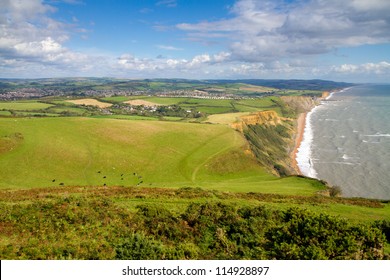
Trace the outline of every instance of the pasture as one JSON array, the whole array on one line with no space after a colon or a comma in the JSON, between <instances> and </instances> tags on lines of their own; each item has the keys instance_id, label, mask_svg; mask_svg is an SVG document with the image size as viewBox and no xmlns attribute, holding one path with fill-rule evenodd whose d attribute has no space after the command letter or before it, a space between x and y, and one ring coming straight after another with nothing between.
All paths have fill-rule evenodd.
<instances>
[{"instance_id":1,"label":"pasture","mask_svg":"<svg viewBox=\"0 0 390 280\"><path fill-rule=\"evenodd\" d=\"M27 101L25 102L0 102L0 110L11 110L26 111L37 110L46 109L54 105L49 104L35 101Z\"/></svg>"},{"instance_id":2,"label":"pasture","mask_svg":"<svg viewBox=\"0 0 390 280\"><path fill-rule=\"evenodd\" d=\"M324 188L316 181L293 177L281 179L267 173L246 150L247 143L241 134L224 125L156 121L79 118L44 118L0 119L0 143L4 144L14 139L10 148L0 151L0 189L69 186L133 186L158 187L196 187L243 192L254 191L307 195L311 195Z\"/></svg>"}]
</instances>

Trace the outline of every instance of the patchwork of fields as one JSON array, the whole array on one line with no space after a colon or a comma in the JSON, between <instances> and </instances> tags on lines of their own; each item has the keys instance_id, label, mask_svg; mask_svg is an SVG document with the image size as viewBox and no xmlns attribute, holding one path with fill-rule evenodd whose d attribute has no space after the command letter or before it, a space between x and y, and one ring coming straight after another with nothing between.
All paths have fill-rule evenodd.
<instances>
[{"instance_id":1,"label":"patchwork of fields","mask_svg":"<svg viewBox=\"0 0 390 280\"><path fill-rule=\"evenodd\" d=\"M154 251L164 248L162 255L145 255L143 251L133 258L166 258L170 259L225 258L232 255L228 246L212 257L209 252L216 252L207 243L218 244L220 236L235 226L226 219L206 223L210 228L204 239L202 229L199 240L192 238L194 230L185 219L191 209L214 207L216 213L204 213L205 218L222 213L243 223L246 218L250 220L247 225L263 228L264 222L253 223L259 209L273 214L272 219L282 219L282 213L304 213L306 220L316 219L325 213L338 217L339 224L348 229L357 226L363 230L357 237L377 235L378 258L390 253L390 244L379 237L388 229L389 203L370 200L327 197L322 194L328 189L322 181L297 176L279 177L268 173L251 152L249 144L242 134L228 126L240 117L255 111L273 110L280 116L294 116L278 97L238 99L205 99L181 97L131 96L115 96L106 98L80 99L74 104L62 97L13 102L0 102L0 206L2 214L0 218L0 254L3 258L30 259L76 258L80 259L103 258L129 258L131 255L121 255L127 243L137 247L142 241ZM175 106L191 112L203 112L202 118L146 114L129 114L113 111L108 114L103 110L121 108L127 104L141 107L137 113L143 112L147 106ZM222 238L235 246L244 246L235 253L237 258L287 258L282 254L270 255L272 251L260 254L254 252L252 243L244 245L234 235ZM256 229L257 246L262 246L267 234ZM267 232L278 232L285 221L279 220L274 226L269 225ZM247 237L247 228L240 226L238 232ZM317 236L312 229L306 232L314 241ZM176 237L177 230L172 225L183 230L183 236ZM223 230L213 227L221 222ZM150 220L156 227L156 233L149 224ZM254 216L247 217L247 211L252 211ZM298 242L304 239L297 235ZM187 223L184 228L181 219ZM341 226L341 232L348 234ZM165 237L160 230L166 230ZM300 247L304 252L306 245Z\"/></svg>"}]
</instances>

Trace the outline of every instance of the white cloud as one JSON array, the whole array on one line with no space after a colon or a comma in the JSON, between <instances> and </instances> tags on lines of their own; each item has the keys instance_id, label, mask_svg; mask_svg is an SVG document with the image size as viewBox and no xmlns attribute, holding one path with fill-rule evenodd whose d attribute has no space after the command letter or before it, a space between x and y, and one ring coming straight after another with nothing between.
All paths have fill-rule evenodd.
<instances>
[{"instance_id":1,"label":"white cloud","mask_svg":"<svg viewBox=\"0 0 390 280\"><path fill-rule=\"evenodd\" d=\"M156 6L164 6L169 8L173 8L177 6L177 0L161 0L156 3Z\"/></svg>"},{"instance_id":2,"label":"white cloud","mask_svg":"<svg viewBox=\"0 0 390 280\"><path fill-rule=\"evenodd\" d=\"M390 75L390 63L385 61L381 61L383 62L375 63L367 63L358 65L352 64L343 64L339 66L336 66L332 67L332 71L339 73L346 74L357 74L355 73L364 74L386 74Z\"/></svg>"},{"instance_id":3,"label":"white cloud","mask_svg":"<svg viewBox=\"0 0 390 280\"><path fill-rule=\"evenodd\" d=\"M183 50L182 48L178 48L173 46L163 45L158 45L156 46L160 49L171 51L179 51Z\"/></svg>"},{"instance_id":4,"label":"white cloud","mask_svg":"<svg viewBox=\"0 0 390 280\"><path fill-rule=\"evenodd\" d=\"M50 54L58 54L64 51L64 48L57 42L50 37L47 38L38 42L25 42L19 43L14 46L14 48L18 53L18 54L26 56L44 56Z\"/></svg>"},{"instance_id":5,"label":"white cloud","mask_svg":"<svg viewBox=\"0 0 390 280\"><path fill-rule=\"evenodd\" d=\"M390 0L375 0L371 1L359 0L350 0L346 1L332 0L325 1L319 0L296 1L290 3L279 0L273 1L239 0L231 9L231 18L213 21L205 21L193 24L187 23L177 24L177 28L187 32L189 38L207 41L210 36L214 38L222 37L230 40L229 46L231 54L231 59L242 60L250 62L261 62L290 57L297 57L327 53L337 48L390 42Z\"/></svg>"},{"instance_id":6,"label":"white cloud","mask_svg":"<svg viewBox=\"0 0 390 280\"><path fill-rule=\"evenodd\" d=\"M220 53L213 55L213 60L214 62L219 63L229 60L230 56L231 58L231 53L227 52L220 52Z\"/></svg>"},{"instance_id":7,"label":"white cloud","mask_svg":"<svg viewBox=\"0 0 390 280\"><path fill-rule=\"evenodd\" d=\"M40 75L52 76L56 73L59 75L80 74L94 68L94 63L102 60L102 58L93 57L89 55L73 51L62 45L69 39L68 28L72 26L55 20L48 16L57 10L50 5L44 4L39 0L22 1L0 0L0 75L3 76L18 73L23 76L25 72L30 73L31 76ZM79 31L84 32L81 28Z\"/></svg>"},{"instance_id":8,"label":"white cloud","mask_svg":"<svg viewBox=\"0 0 390 280\"><path fill-rule=\"evenodd\" d=\"M69 24L55 20L53 16L57 10L49 4L57 1L30 0L26 1L0 0L0 76L73 76L81 75L94 76L162 77L207 78L332 78L339 79L358 77L362 79L376 75L385 81L390 74L390 65L388 61L357 64L351 63L333 66L317 65L316 60L320 54L328 53L340 47L356 46L367 44L390 43L390 0L351 0L341 1L337 0L271 1L239 0L231 7L228 17L220 20L177 24L176 28L183 31L187 39L209 46L218 43L226 48L218 53L211 53L203 49L191 57L179 57L186 53L174 45L154 45L159 49L175 52L176 56L151 58L140 57L136 55L124 54L118 58L112 54L102 54L98 51L76 51L66 47L69 37L75 33L84 34L85 30L78 27L76 18ZM157 1L158 6L173 7L177 5L177 1ZM75 3L81 3L76 0L58 0Z\"/></svg>"},{"instance_id":9,"label":"white cloud","mask_svg":"<svg viewBox=\"0 0 390 280\"><path fill-rule=\"evenodd\" d=\"M387 9L387 12L390 8L390 2L387 0L369 0L371 1L363 0L352 0L350 5L357 10L364 11L381 11L385 12Z\"/></svg>"},{"instance_id":10,"label":"white cloud","mask_svg":"<svg viewBox=\"0 0 390 280\"><path fill-rule=\"evenodd\" d=\"M188 64L189 67L194 67L199 66L206 63L209 63L211 60L210 56L208 54L204 54L202 55L198 55L193 58Z\"/></svg>"}]
</instances>

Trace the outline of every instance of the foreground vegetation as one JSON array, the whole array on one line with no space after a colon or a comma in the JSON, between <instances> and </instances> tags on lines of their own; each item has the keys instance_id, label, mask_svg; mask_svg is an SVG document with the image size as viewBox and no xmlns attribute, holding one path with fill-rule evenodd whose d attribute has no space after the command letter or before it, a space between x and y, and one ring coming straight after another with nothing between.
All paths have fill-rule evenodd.
<instances>
[{"instance_id":1,"label":"foreground vegetation","mask_svg":"<svg viewBox=\"0 0 390 280\"><path fill-rule=\"evenodd\" d=\"M377 201L345 199L334 199L322 197L296 197L247 193L231 193L189 188L179 189L171 189L112 187L60 187L54 188L8 191L1 191L0 199L0 259L381 259L390 257L385 253L386 238L389 242L389 220L367 221L350 220L304 209L306 203L328 208L335 204L375 210L385 209L389 213L389 206ZM283 200L290 201L290 206L286 208L278 207L285 204Z\"/></svg>"}]
</instances>

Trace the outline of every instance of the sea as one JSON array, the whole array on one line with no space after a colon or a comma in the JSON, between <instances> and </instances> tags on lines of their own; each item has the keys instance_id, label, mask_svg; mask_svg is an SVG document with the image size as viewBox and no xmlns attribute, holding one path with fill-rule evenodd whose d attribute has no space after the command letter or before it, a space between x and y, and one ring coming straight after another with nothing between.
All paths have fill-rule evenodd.
<instances>
[{"instance_id":1,"label":"sea","mask_svg":"<svg viewBox=\"0 0 390 280\"><path fill-rule=\"evenodd\" d=\"M343 197L360 197L390 200L390 85L360 85L330 93L329 97L307 114L303 139L297 153L297 160L301 173L306 176L326 180L330 185L340 187Z\"/></svg>"}]
</instances>

